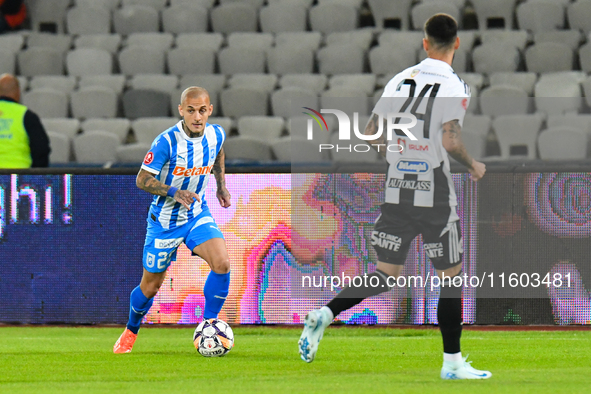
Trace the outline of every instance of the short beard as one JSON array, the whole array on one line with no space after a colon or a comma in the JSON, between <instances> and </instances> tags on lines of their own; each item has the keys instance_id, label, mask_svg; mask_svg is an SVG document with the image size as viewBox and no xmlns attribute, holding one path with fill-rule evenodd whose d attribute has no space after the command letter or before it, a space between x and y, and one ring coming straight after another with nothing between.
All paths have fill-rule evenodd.
<instances>
[{"instance_id":1,"label":"short beard","mask_svg":"<svg viewBox=\"0 0 591 394\"><path fill-rule=\"evenodd\" d=\"M204 133L204 131L200 132L192 132L186 124L184 120L182 122L184 130L189 137L190 138L197 138L201 137Z\"/></svg>"}]
</instances>

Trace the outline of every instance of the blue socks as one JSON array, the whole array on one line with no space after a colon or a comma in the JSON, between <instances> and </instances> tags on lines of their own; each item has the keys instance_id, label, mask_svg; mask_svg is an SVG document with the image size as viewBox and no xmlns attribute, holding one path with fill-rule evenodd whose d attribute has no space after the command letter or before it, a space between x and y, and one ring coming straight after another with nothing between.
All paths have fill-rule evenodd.
<instances>
[{"instance_id":1,"label":"blue socks","mask_svg":"<svg viewBox=\"0 0 591 394\"><path fill-rule=\"evenodd\" d=\"M139 285L131 292L130 301L130 309L129 320L127 326L127 328L135 334L137 334L139 330L142 318L149 310L153 302L153 298L148 299L143 293Z\"/></svg>"},{"instance_id":2,"label":"blue socks","mask_svg":"<svg viewBox=\"0 0 591 394\"><path fill-rule=\"evenodd\" d=\"M217 318L218 315L225 301L229 291L230 273L220 274L210 271L203 290L206 302L203 315L204 319Z\"/></svg>"}]
</instances>

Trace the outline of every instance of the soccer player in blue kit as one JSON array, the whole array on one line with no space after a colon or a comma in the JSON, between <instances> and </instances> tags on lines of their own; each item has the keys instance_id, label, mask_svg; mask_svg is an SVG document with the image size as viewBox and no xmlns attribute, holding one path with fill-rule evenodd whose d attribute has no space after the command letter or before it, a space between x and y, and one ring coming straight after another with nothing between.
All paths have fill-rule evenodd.
<instances>
[{"instance_id":1,"label":"soccer player in blue kit","mask_svg":"<svg viewBox=\"0 0 591 394\"><path fill-rule=\"evenodd\" d=\"M225 185L225 157L222 145L227 135L221 126L206 123L213 110L207 90L199 87L190 87L183 91L179 110L182 120L159 135L154 141L144 160L136 179L136 185L141 189L155 195L148 214L148 223L143 255L143 274L140 284L131 292L129 319L125 330L113 347L114 353L130 353L137 337L142 318L149 310L157 293L165 278L167 269L176 258L177 249L183 241L192 252L205 260L211 269L203 290L206 302L203 314L203 319L216 318L222 307L228 294L230 278L230 262L224 238L209 211L204 196L210 173L215 175L217 186L217 197L221 206L227 208L231 205L229 193Z\"/></svg>"}]
</instances>

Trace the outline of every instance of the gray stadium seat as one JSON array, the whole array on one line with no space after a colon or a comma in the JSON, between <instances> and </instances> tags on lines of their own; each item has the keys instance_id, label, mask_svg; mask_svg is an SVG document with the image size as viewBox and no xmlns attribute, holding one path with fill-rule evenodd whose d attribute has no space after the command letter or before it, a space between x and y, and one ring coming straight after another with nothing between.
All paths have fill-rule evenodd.
<instances>
[{"instance_id":1,"label":"gray stadium seat","mask_svg":"<svg viewBox=\"0 0 591 394\"><path fill-rule=\"evenodd\" d=\"M286 87L272 93L271 98L272 109L273 115L287 118L301 113L303 107L318 108L319 102L318 94L313 90L300 87Z\"/></svg>"},{"instance_id":2,"label":"gray stadium seat","mask_svg":"<svg viewBox=\"0 0 591 394\"><path fill-rule=\"evenodd\" d=\"M292 48L287 46L276 46L269 51L267 55L268 68L270 73L280 74L303 73L312 73L314 70L314 53L311 49L303 47Z\"/></svg>"},{"instance_id":3,"label":"gray stadium seat","mask_svg":"<svg viewBox=\"0 0 591 394\"><path fill-rule=\"evenodd\" d=\"M65 136L70 140L74 138L78 133L80 129L80 123L78 119L70 118L50 118L42 117L41 122L46 131L51 131L52 132L61 134Z\"/></svg>"},{"instance_id":4,"label":"gray stadium seat","mask_svg":"<svg viewBox=\"0 0 591 394\"><path fill-rule=\"evenodd\" d=\"M240 136L253 138L268 142L272 140L280 137L284 129L284 119L280 117L256 116L243 116L238 121L238 132Z\"/></svg>"},{"instance_id":5,"label":"gray stadium seat","mask_svg":"<svg viewBox=\"0 0 591 394\"><path fill-rule=\"evenodd\" d=\"M105 75L112 74L113 68L113 61L112 54L103 49L91 48L80 48L68 52L66 56L66 66L68 74L74 76L97 75Z\"/></svg>"},{"instance_id":6,"label":"gray stadium seat","mask_svg":"<svg viewBox=\"0 0 591 394\"><path fill-rule=\"evenodd\" d=\"M345 88L358 90L361 94L368 95L373 94L375 90L376 80L376 76L373 74L343 74L339 75L336 75L330 78L329 83L329 87L332 88L342 87Z\"/></svg>"},{"instance_id":7,"label":"gray stadium seat","mask_svg":"<svg viewBox=\"0 0 591 394\"><path fill-rule=\"evenodd\" d=\"M213 31L226 34L239 31L253 32L257 31L258 23L258 17L256 8L248 4L236 3L231 3L227 4L223 4L211 10L211 18Z\"/></svg>"},{"instance_id":8,"label":"gray stadium seat","mask_svg":"<svg viewBox=\"0 0 591 394\"><path fill-rule=\"evenodd\" d=\"M482 43L486 44L494 42L498 42L511 43L521 51L523 51L529 42L530 40L530 34L525 30L506 30L493 29L480 32L480 38Z\"/></svg>"},{"instance_id":9,"label":"gray stadium seat","mask_svg":"<svg viewBox=\"0 0 591 394\"><path fill-rule=\"evenodd\" d=\"M160 74L164 73L165 67L165 53L149 46L132 46L124 49L119 53L119 64L121 73L126 75L145 74Z\"/></svg>"},{"instance_id":10,"label":"gray stadium seat","mask_svg":"<svg viewBox=\"0 0 591 394\"><path fill-rule=\"evenodd\" d=\"M535 99L536 107L538 112L543 112L549 115L557 115L567 113L577 113L582 107L583 102L581 84L585 78L585 74L581 72L571 72L542 74L535 86Z\"/></svg>"},{"instance_id":11,"label":"gray stadium seat","mask_svg":"<svg viewBox=\"0 0 591 394\"><path fill-rule=\"evenodd\" d=\"M76 7L77 6L99 6L104 8L110 11L113 11L119 7L121 3L121 0L103 0L99 1L95 0L75 0Z\"/></svg>"},{"instance_id":12,"label":"gray stadium seat","mask_svg":"<svg viewBox=\"0 0 591 394\"><path fill-rule=\"evenodd\" d=\"M177 6L172 6L162 11L162 15L163 31L176 34L185 33L189 33L206 32L208 28L208 12L206 8L198 5L181 5Z\"/></svg>"},{"instance_id":13,"label":"gray stadium seat","mask_svg":"<svg viewBox=\"0 0 591 394\"><path fill-rule=\"evenodd\" d=\"M208 49L201 49L198 51L194 51L183 48L177 48L170 50L167 54L167 59L168 69L171 74L181 75L190 74L195 74L199 73L204 74L213 74L215 71L215 51Z\"/></svg>"},{"instance_id":14,"label":"gray stadium seat","mask_svg":"<svg viewBox=\"0 0 591 394\"><path fill-rule=\"evenodd\" d=\"M176 48L188 48L190 49L199 48L199 50L204 49L210 49L216 52L220 49L222 44L224 40L224 36L220 33L183 33L177 35L176 42Z\"/></svg>"},{"instance_id":15,"label":"gray stadium seat","mask_svg":"<svg viewBox=\"0 0 591 394\"><path fill-rule=\"evenodd\" d=\"M495 72L513 72L518 69L520 62L520 53L516 46L509 42L495 41L491 41L475 47L472 53L472 59L475 71L479 73L488 74Z\"/></svg>"},{"instance_id":16,"label":"gray stadium seat","mask_svg":"<svg viewBox=\"0 0 591 394\"><path fill-rule=\"evenodd\" d=\"M236 136L227 138L224 142L224 151L226 156L226 160L266 161L272 160L272 154L271 147L269 143L258 139L247 137Z\"/></svg>"},{"instance_id":17,"label":"gray stadium seat","mask_svg":"<svg viewBox=\"0 0 591 394\"><path fill-rule=\"evenodd\" d=\"M72 36L64 34L36 33L32 33L28 35L27 41L27 45L28 49L39 47L46 48L51 48L58 51L62 54L66 52L71 49L72 43Z\"/></svg>"},{"instance_id":18,"label":"gray stadium seat","mask_svg":"<svg viewBox=\"0 0 591 394\"><path fill-rule=\"evenodd\" d=\"M310 7L314 1L315 0L267 0L267 4L272 4L285 3L287 2L299 5L305 7L306 9Z\"/></svg>"},{"instance_id":19,"label":"gray stadium seat","mask_svg":"<svg viewBox=\"0 0 591 394\"><path fill-rule=\"evenodd\" d=\"M227 38L229 48L247 49L262 50L266 52L273 46L274 38L273 34L269 33L240 32L239 32L235 32L229 34Z\"/></svg>"},{"instance_id":20,"label":"gray stadium seat","mask_svg":"<svg viewBox=\"0 0 591 394\"><path fill-rule=\"evenodd\" d=\"M323 92L320 97L320 108L331 108L338 109L351 116L356 112L361 116L368 116L371 110L367 96L357 90L340 87L335 87Z\"/></svg>"},{"instance_id":21,"label":"gray stadium seat","mask_svg":"<svg viewBox=\"0 0 591 394\"><path fill-rule=\"evenodd\" d=\"M344 44L337 44L321 48L317 53L317 57L319 65L319 69L321 73L330 75L337 74L345 74L364 73L365 63L365 51L361 48Z\"/></svg>"},{"instance_id":22,"label":"gray stadium seat","mask_svg":"<svg viewBox=\"0 0 591 394\"><path fill-rule=\"evenodd\" d=\"M118 75L89 75L80 77L79 83L79 87L81 88L89 86L103 86L111 88L113 91L119 95L122 94L125 84L126 80L124 75L116 74Z\"/></svg>"},{"instance_id":23,"label":"gray stadium seat","mask_svg":"<svg viewBox=\"0 0 591 394\"><path fill-rule=\"evenodd\" d=\"M481 93L479 101L481 110L484 115L495 117L503 115L524 114L528 114L531 104L531 100L523 89L513 86L498 85L486 88Z\"/></svg>"},{"instance_id":24,"label":"gray stadium seat","mask_svg":"<svg viewBox=\"0 0 591 394\"><path fill-rule=\"evenodd\" d=\"M147 118L139 118L132 122L132 128L137 141L140 143L151 145L155 138L164 131L178 123L179 119L175 117L151 117Z\"/></svg>"},{"instance_id":25,"label":"gray stadium seat","mask_svg":"<svg viewBox=\"0 0 591 394\"><path fill-rule=\"evenodd\" d=\"M540 159L545 160L578 160L586 158L587 151L588 137L586 133L580 130L566 126L559 126L557 127L551 127L541 132L538 138L538 147L540 155Z\"/></svg>"},{"instance_id":26,"label":"gray stadium seat","mask_svg":"<svg viewBox=\"0 0 591 394\"><path fill-rule=\"evenodd\" d=\"M544 73L564 71L568 71L573 69L574 61L574 52L568 45L556 42L542 42L529 47L525 53L526 66L529 72Z\"/></svg>"},{"instance_id":27,"label":"gray stadium seat","mask_svg":"<svg viewBox=\"0 0 591 394\"><path fill-rule=\"evenodd\" d=\"M174 40L174 36L172 33L150 32L142 32L138 33L132 33L127 37L126 44L128 47L137 45L140 46L149 46L155 49L162 51L168 51L172 47Z\"/></svg>"},{"instance_id":28,"label":"gray stadium seat","mask_svg":"<svg viewBox=\"0 0 591 394\"><path fill-rule=\"evenodd\" d=\"M116 148L120 145L118 137L112 133L104 131L92 131L75 137L73 141L74 153L76 158L76 162L87 164L104 164L116 161Z\"/></svg>"},{"instance_id":29,"label":"gray stadium seat","mask_svg":"<svg viewBox=\"0 0 591 394\"><path fill-rule=\"evenodd\" d=\"M582 115L580 114L571 114L567 115L552 115L548 116L547 121L547 128L562 127L567 127L576 129L584 132L587 137L587 141L591 140L591 115L587 114ZM591 145L587 144L587 156L591 155Z\"/></svg>"},{"instance_id":30,"label":"gray stadium seat","mask_svg":"<svg viewBox=\"0 0 591 394\"><path fill-rule=\"evenodd\" d=\"M331 2L333 3L319 4L313 7L309 11L310 24L312 30L326 34L334 32L356 30L358 23L358 11L352 6L338 2Z\"/></svg>"},{"instance_id":31,"label":"gray stadium seat","mask_svg":"<svg viewBox=\"0 0 591 394\"><path fill-rule=\"evenodd\" d=\"M275 39L275 43L276 47L284 46L292 48L304 47L316 51L320 46L322 39L322 34L319 32L315 32L285 32L276 34Z\"/></svg>"},{"instance_id":32,"label":"gray stadium seat","mask_svg":"<svg viewBox=\"0 0 591 394\"><path fill-rule=\"evenodd\" d=\"M588 1L577 1L567 5L567 10L568 22L571 29L576 29L582 31L586 36L591 32L591 23L589 23L589 15L591 15L591 3Z\"/></svg>"},{"instance_id":33,"label":"gray stadium seat","mask_svg":"<svg viewBox=\"0 0 591 394\"><path fill-rule=\"evenodd\" d=\"M227 4L237 3L239 2L248 4L258 9L264 4L265 0L220 0L220 4L224 5Z\"/></svg>"},{"instance_id":34,"label":"gray stadium seat","mask_svg":"<svg viewBox=\"0 0 591 394\"><path fill-rule=\"evenodd\" d=\"M465 147L467 152L474 158L478 160L483 158L485 156L486 142L486 137L475 132L470 129L465 129L463 128L461 132L461 139Z\"/></svg>"},{"instance_id":35,"label":"gray stadium seat","mask_svg":"<svg viewBox=\"0 0 591 394\"><path fill-rule=\"evenodd\" d=\"M68 95L74 90L77 84L77 79L73 76L51 76L38 76L32 77L29 85L31 89L49 88L61 91Z\"/></svg>"},{"instance_id":36,"label":"gray stadium seat","mask_svg":"<svg viewBox=\"0 0 591 394\"><path fill-rule=\"evenodd\" d=\"M71 100L72 115L76 118L82 119L103 117L108 118L112 118L117 115L118 101L117 95L111 88L100 86L88 86L72 93Z\"/></svg>"},{"instance_id":37,"label":"gray stadium seat","mask_svg":"<svg viewBox=\"0 0 591 394\"><path fill-rule=\"evenodd\" d=\"M517 18L519 29L526 30L536 33L544 31L560 29L564 27L565 15L565 10L563 5L554 2L540 1L528 1L518 5L516 11Z\"/></svg>"},{"instance_id":38,"label":"gray stadium seat","mask_svg":"<svg viewBox=\"0 0 591 394\"><path fill-rule=\"evenodd\" d=\"M571 48L572 50L576 50L584 40L583 34L578 30L552 30L548 31L543 31L535 34L534 39L535 43L548 42L556 42L565 44Z\"/></svg>"},{"instance_id":39,"label":"gray stadium seat","mask_svg":"<svg viewBox=\"0 0 591 394\"><path fill-rule=\"evenodd\" d=\"M170 0L170 6L172 7L180 5L196 5L201 6L207 9L211 9L216 1L217 0Z\"/></svg>"},{"instance_id":40,"label":"gray stadium seat","mask_svg":"<svg viewBox=\"0 0 591 394\"><path fill-rule=\"evenodd\" d=\"M452 3L441 0L442 1L425 2L414 5L411 11L411 16L413 28L415 30L422 30L426 21L432 16L437 13L445 13L450 15L457 21L460 28L461 28L460 10Z\"/></svg>"},{"instance_id":41,"label":"gray stadium seat","mask_svg":"<svg viewBox=\"0 0 591 394\"><path fill-rule=\"evenodd\" d=\"M24 93L23 96L22 103L36 113L42 118L44 117L55 118L63 118L68 116L68 97L64 92L49 88L42 88L38 89L34 89Z\"/></svg>"},{"instance_id":42,"label":"gray stadium seat","mask_svg":"<svg viewBox=\"0 0 591 394\"><path fill-rule=\"evenodd\" d=\"M220 93L226 85L226 78L224 75L216 74L190 74L180 77L180 88L183 89L187 88L191 86L199 86L204 88L208 90L209 93L213 92Z\"/></svg>"},{"instance_id":43,"label":"gray stadium seat","mask_svg":"<svg viewBox=\"0 0 591 394\"><path fill-rule=\"evenodd\" d=\"M147 89L171 94L177 89L179 82L177 75L155 74L135 74L129 82L130 87L134 89Z\"/></svg>"},{"instance_id":44,"label":"gray stadium seat","mask_svg":"<svg viewBox=\"0 0 591 394\"><path fill-rule=\"evenodd\" d=\"M16 64L16 54L8 50L0 49L0 67L1 73L6 73L15 74Z\"/></svg>"},{"instance_id":45,"label":"gray stadium seat","mask_svg":"<svg viewBox=\"0 0 591 394\"><path fill-rule=\"evenodd\" d=\"M208 123L211 124L216 124L222 127L226 133L227 137L231 132L233 128L233 122L231 118L227 117L215 117L213 116L208 119Z\"/></svg>"},{"instance_id":46,"label":"gray stadium seat","mask_svg":"<svg viewBox=\"0 0 591 394\"><path fill-rule=\"evenodd\" d=\"M77 6L69 10L67 14L67 29L69 34L75 34L79 35L84 34L109 34L111 31L111 13L108 9L97 4L94 6Z\"/></svg>"},{"instance_id":47,"label":"gray stadium seat","mask_svg":"<svg viewBox=\"0 0 591 394\"><path fill-rule=\"evenodd\" d=\"M242 87L262 90L270 93L276 89L278 79L276 75L272 74L235 74L230 77L228 83L229 87L236 88Z\"/></svg>"},{"instance_id":48,"label":"gray stadium seat","mask_svg":"<svg viewBox=\"0 0 591 394\"><path fill-rule=\"evenodd\" d=\"M229 48L229 47L221 50L218 55L218 59L221 73L228 75L239 73L265 73L266 57L265 52L261 50L256 50L236 48Z\"/></svg>"},{"instance_id":49,"label":"gray stadium seat","mask_svg":"<svg viewBox=\"0 0 591 394\"><path fill-rule=\"evenodd\" d=\"M489 75L489 81L491 86L503 85L512 86L518 87L524 90L529 96L533 96L534 86L537 80L537 74L532 72L495 72Z\"/></svg>"},{"instance_id":50,"label":"gray stadium seat","mask_svg":"<svg viewBox=\"0 0 591 394\"><path fill-rule=\"evenodd\" d=\"M328 77L323 74L285 74L280 79L279 83L282 88L294 87L306 89L310 90L318 94L325 90L328 81Z\"/></svg>"},{"instance_id":51,"label":"gray stadium seat","mask_svg":"<svg viewBox=\"0 0 591 394\"><path fill-rule=\"evenodd\" d=\"M268 93L257 89L245 88L230 88L222 91L220 97L222 112L224 116L229 117L238 118L244 116L266 116L268 113Z\"/></svg>"},{"instance_id":52,"label":"gray stadium seat","mask_svg":"<svg viewBox=\"0 0 591 394\"><path fill-rule=\"evenodd\" d=\"M501 154L501 158L508 159L512 157L511 152L511 147L522 146L527 147L527 159L536 159L536 144L539 131L543 121L543 117L537 113L532 115L510 115L500 116L494 119L493 123L493 127L499 143Z\"/></svg>"},{"instance_id":53,"label":"gray stadium seat","mask_svg":"<svg viewBox=\"0 0 591 394\"><path fill-rule=\"evenodd\" d=\"M111 132L117 135L122 144L126 139L130 130L131 123L128 119L124 118L90 118L81 123L81 129L86 133L92 131L101 130Z\"/></svg>"},{"instance_id":54,"label":"gray stadium seat","mask_svg":"<svg viewBox=\"0 0 591 394\"><path fill-rule=\"evenodd\" d=\"M379 46L383 47L398 48L402 47L407 48L411 48L415 51L423 49L422 41L424 34L423 32L415 31L394 31L386 30L381 33L378 38L378 42Z\"/></svg>"},{"instance_id":55,"label":"gray stadium seat","mask_svg":"<svg viewBox=\"0 0 591 394\"><path fill-rule=\"evenodd\" d=\"M159 24L160 24L158 11L152 7L143 5L131 5L115 10L113 14L114 31L122 35L127 35L138 32L155 32L159 31Z\"/></svg>"},{"instance_id":56,"label":"gray stadium seat","mask_svg":"<svg viewBox=\"0 0 591 394\"><path fill-rule=\"evenodd\" d=\"M369 60L372 73L377 74L390 74L393 72L399 72L416 64L417 56L416 58L417 53L415 49L411 47L401 47L398 51L394 51L389 47L380 45L371 49L369 53Z\"/></svg>"},{"instance_id":57,"label":"gray stadium seat","mask_svg":"<svg viewBox=\"0 0 591 394\"><path fill-rule=\"evenodd\" d=\"M490 116L484 115L476 115L466 114L463 122L462 129L462 134L466 130L468 130L479 135L484 138L487 136L491 128L492 121Z\"/></svg>"},{"instance_id":58,"label":"gray stadium seat","mask_svg":"<svg viewBox=\"0 0 591 394\"><path fill-rule=\"evenodd\" d=\"M149 151L151 145L139 143L133 143L135 144L122 145L116 148L116 161L119 163L135 163L139 166L143 161L147 152Z\"/></svg>"},{"instance_id":59,"label":"gray stadium seat","mask_svg":"<svg viewBox=\"0 0 591 394\"><path fill-rule=\"evenodd\" d=\"M170 97L168 94L161 92L149 90L138 90L133 89L126 91L123 95L123 109L125 117L131 119L136 119L142 117L168 117L170 114Z\"/></svg>"},{"instance_id":60,"label":"gray stadium seat","mask_svg":"<svg viewBox=\"0 0 591 394\"><path fill-rule=\"evenodd\" d=\"M30 18L31 29L34 31L43 31L53 33L58 33L63 34L65 30L64 28L64 24L66 17L66 10L70 4L70 0L53 0L51 1L36 1L33 5L29 4L28 10Z\"/></svg>"},{"instance_id":61,"label":"gray stadium seat","mask_svg":"<svg viewBox=\"0 0 591 394\"><path fill-rule=\"evenodd\" d=\"M579 59L581 67L581 68L584 72L589 73L591 72L591 43L586 43L588 44L583 45L578 49Z\"/></svg>"},{"instance_id":62,"label":"gray stadium seat","mask_svg":"<svg viewBox=\"0 0 591 394\"><path fill-rule=\"evenodd\" d=\"M15 54L20 51L23 47L25 40L25 36L21 34L15 33L5 33L0 35L0 47L4 52Z\"/></svg>"},{"instance_id":63,"label":"gray stadium seat","mask_svg":"<svg viewBox=\"0 0 591 394\"><path fill-rule=\"evenodd\" d=\"M168 0L122 0L122 5L123 7L133 5L143 5L150 6L160 11L164 9L167 6Z\"/></svg>"},{"instance_id":64,"label":"gray stadium seat","mask_svg":"<svg viewBox=\"0 0 591 394\"><path fill-rule=\"evenodd\" d=\"M59 164L68 163L70 160L70 139L65 135L55 132L47 131L47 137L48 135L51 151L49 158L49 164Z\"/></svg>"},{"instance_id":65,"label":"gray stadium seat","mask_svg":"<svg viewBox=\"0 0 591 394\"><path fill-rule=\"evenodd\" d=\"M502 20L504 29L511 30L513 23L513 14L516 0L471 0L475 10L478 20L479 29L482 30L489 29L491 24L496 28L499 24L498 21Z\"/></svg>"},{"instance_id":66,"label":"gray stadium seat","mask_svg":"<svg viewBox=\"0 0 591 394\"><path fill-rule=\"evenodd\" d=\"M586 78L581 84L583 89L584 95L587 105L587 106L591 107L591 78Z\"/></svg>"},{"instance_id":67,"label":"gray stadium seat","mask_svg":"<svg viewBox=\"0 0 591 394\"><path fill-rule=\"evenodd\" d=\"M341 32L334 32L327 35L326 40L326 46L345 44L350 45L355 45L365 50L368 50L373 40L373 31L370 29L358 29L353 31Z\"/></svg>"},{"instance_id":68,"label":"gray stadium seat","mask_svg":"<svg viewBox=\"0 0 591 394\"><path fill-rule=\"evenodd\" d=\"M403 0L399 1L385 0L370 0L368 1L376 26L380 29L384 29L386 21L389 23L394 20L399 20L400 30L409 30L409 25L410 5L413 0Z\"/></svg>"},{"instance_id":69,"label":"gray stadium seat","mask_svg":"<svg viewBox=\"0 0 591 394\"><path fill-rule=\"evenodd\" d=\"M121 46L122 39L121 35L117 34L95 34L91 35L83 35L76 37L75 42L75 48L79 49L82 48L91 48L102 49L106 50L112 54L116 54Z\"/></svg>"},{"instance_id":70,"label":"gray stadium seat","mask_svg":"<svg viewBox=\"0 0 591 394\"><path fill-rule=\"evenodd\" d=\"M275 33L297 31L305 31L307 26L307 8L301 5L290 3L277 3L275 4L270 4L260 10L260 17L261 31L269 33Z\"/></svg>"}]
</instances>

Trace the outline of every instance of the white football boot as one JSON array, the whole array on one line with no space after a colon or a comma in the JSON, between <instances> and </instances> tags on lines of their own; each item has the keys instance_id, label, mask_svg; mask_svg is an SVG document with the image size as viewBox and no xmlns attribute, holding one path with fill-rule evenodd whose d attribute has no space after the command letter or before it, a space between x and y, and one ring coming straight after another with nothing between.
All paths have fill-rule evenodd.
<instances>
[{"instance_id":1,"label":"white football boot","mask_svg":"<svg viewBox=\"0 0 591 394\"><path fill-rule=\"evenodd\" d=\"M317 352L320 340L322 339L325 328L331 323L333 319L332 312L326 307L310 311L306 316L304 323L304 329L298 343L301 359L309 363L313 361Z\"/></svg>"},{"instance_id":2,"label":"white football boot","mask_svg":"<svg viewBox=\"0 0 591 394\"><path fill-rule=\"evenodd\" d=\"M466 361L468 357L464 357L461 362L454 362L444 361L441 371L440 377L445 380L475 379L487 379L491 377L492 373L488 371L477 370L470 365L472 363Z\"/></svg>"}]
</instances>

